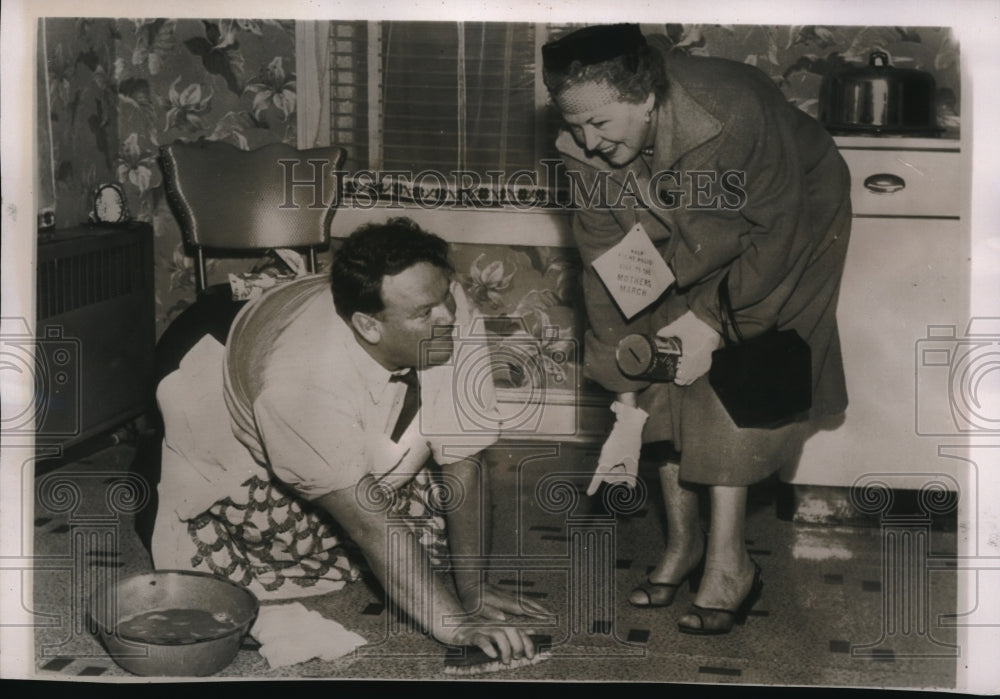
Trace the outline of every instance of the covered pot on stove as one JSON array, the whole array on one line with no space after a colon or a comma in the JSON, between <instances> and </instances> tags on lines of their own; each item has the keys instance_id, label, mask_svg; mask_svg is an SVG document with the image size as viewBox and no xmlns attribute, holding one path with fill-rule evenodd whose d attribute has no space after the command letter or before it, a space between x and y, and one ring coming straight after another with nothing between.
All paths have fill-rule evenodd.
<instances>
[{"instance_id":1,"label":"covered pot on stove","mask_svg":"<svg viewBox=\"0 0 1000 699\"><path fill-rule=\"evenodd\" d=\"M868 66L848 68L826 76L822 82L819 100L819 119L829 131L835 134L937 136L944 130L937 125L936 112L936 86L934 77L926 71L900 68L890 65L888 54L880 50L871 51Z\"/></svg>"}]
</instances>

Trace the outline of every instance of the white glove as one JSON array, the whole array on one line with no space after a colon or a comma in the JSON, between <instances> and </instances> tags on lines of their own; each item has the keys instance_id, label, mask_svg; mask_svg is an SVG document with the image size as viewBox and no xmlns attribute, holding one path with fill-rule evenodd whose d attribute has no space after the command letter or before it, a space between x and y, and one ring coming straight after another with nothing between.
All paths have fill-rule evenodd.
<instances>
[{"instance_id":1,"label":"white glove","mask_svg":"<svg viewBox=\"0 0 1000 699\"><path fill-rule=\"evenodd\" d=\"M648 414L640 408L628 406L616 400L611 406L611 410L616 414L616 421L601 450L597 468L586 492L588 496L593 495L601 483L626 483L632 486L637 475L642 433Z\"/></svg>"},{"instance_id":2,"label":"white glove","mask_svg":"<svg viewBox=\"0 0 1000 699\"><path fill-rule=\"evenodd\" d=\"M674 383L684 386L689 385L706 373L711 366L712 352L720 346L721 335L701 320L693 312L688 311L678 319L660 329L656 334L660 338L678 337L681 341L683 351L678 362Z\"/></svg>"}]
</instances>

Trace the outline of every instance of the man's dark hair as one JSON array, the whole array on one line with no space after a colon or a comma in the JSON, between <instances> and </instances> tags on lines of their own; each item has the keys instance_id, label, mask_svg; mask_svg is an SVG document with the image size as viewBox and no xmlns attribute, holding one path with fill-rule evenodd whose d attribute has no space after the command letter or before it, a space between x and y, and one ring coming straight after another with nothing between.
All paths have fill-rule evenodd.
<instances>
[{"instance_id":1,"label":"man's dark hair","mask_svg":"<svg viewBox=\"0 0 1000 699\"><path fill-rule=\"evenodd\" d=\"M381 293L383 277L396 275L421 262L429 263L451 274L454 269L448 257L449 247L447 242L435 235L424 230L409 218L395 217L384 223L372 223L361 226L348 237L334 255L331 271L331 288L337 313L348 322L355 312L374 314L385 309Z\"/></svg>"}]
</instances>

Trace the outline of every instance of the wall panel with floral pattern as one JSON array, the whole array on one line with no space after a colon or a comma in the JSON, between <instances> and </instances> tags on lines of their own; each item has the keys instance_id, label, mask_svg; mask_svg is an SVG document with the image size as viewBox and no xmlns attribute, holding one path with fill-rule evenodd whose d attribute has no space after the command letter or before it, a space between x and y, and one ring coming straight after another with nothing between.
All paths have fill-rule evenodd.
<instances>
[{"instance_id":1,"label":"wall panel with floral pattern","mask_svg":"<svg viewBox=\"0 0 1000 699\"><path fill-rule=\"evenodd\" d=\"M458 278L469 297L488 320L485 330L494 344L504 347L506 351L495 355L493 374L498 386L506 388L522 388L531 383L537 388L539 378L546 389L579 391L583 385L578 366L581 359L579 341L583 335L579 280L580 260L575 250L551 247L455 244L452 253ZM534 379L531 372L545 375Z\"/></svg>"},{"instance_id":2,"label":"wall panel with floral pattern","mask_svg":"<svg viewBox=\"0 0 1000 699\"><path fill-rule=\"evenodd\" d=\"M54 207L56 226L67 228L85 223L88 219L92 193L98 184L114 180L118 145L118 105L113 77L115 21L104 19L49 18L40 23L39 43L46 56L46 71L39 71L39 118L48 122L37 131L49 137L40 139L39 150L40 207Z\"/></svg>"},{"instance_id":3,"label":"wall panel with floral pattern","mask_svg":"<svg viewBox=\"0 0 1000 699\"><path fill-rule=\"evenodd\" d=\"M162 144L203 139L227 141L247 150L272 142L296 143L295 34L293 21L217 19L99 19L49 18L44 21L56 178L56 226L69 227L86 221L89 193L100 182L117 181L124 186L133 218L152 223L155 235L155 272L157 334L194 299L192 260L185 253L178 224L166 203L156 149ZM226 270L246 270L248 263L244 259L210 264L211 281L224 281Z\"/></svg>"},{"instance_id":4,"label":"wall panel with floral pattern","mask_svg":"<svg viewBox=\"0 0 1000 699\"><path fill-rule=\"evenodd\" d=\"M959 48L953 31L943 27L775 25L691 25L669 24L663 30L677 52L726 58L755 65L773 79L792 103L815 118L818 113L818 94L823 76L845 68L868 66L872 50L886 51L893 67L923 70L934 76L936 82L939 126L946 128L945 137L957 138L959 133L960 83Z\"/></svg>"},{"instance_id":5,"label":"wall panel with floral pattern","mask_svg":"<svg viewBox=\"0 0 1000 699\"><path fill-rule=\"evenodd\" d=\"M295 145L295 23L264 20L200 20L146 19L137 21L117 20L119 31L114 74L118 90L120 143L117 178L124 183L137 218L153 222L156 238L155 250L158 333L195 298L191 259L185 254L179 227L166 202L155 151L160 144L203 139L226 141L248 150L277 140ZM247 269L247 261L209 262L210 281L225 281L225 271Z\"/></svg>"}]
</instances>

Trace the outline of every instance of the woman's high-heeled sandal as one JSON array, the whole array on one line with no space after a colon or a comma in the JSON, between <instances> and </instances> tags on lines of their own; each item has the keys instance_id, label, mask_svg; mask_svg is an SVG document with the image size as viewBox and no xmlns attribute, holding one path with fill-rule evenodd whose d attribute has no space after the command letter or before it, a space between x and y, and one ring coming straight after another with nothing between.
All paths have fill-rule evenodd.
<instances>
[{"instance_id":1,"label":"woman's high-heeled sandal","mask_svg":"<svg viewBox=\"0 0 1000 699\"><path fill-rule=\"evenodd\" d=\"M754 578L750 589L746 596L735 610L703 607L693 604L687 614L698 618L698 626L678 622L678 629L684 633L698 635L719 635L729 633L735 624L744 624L748 614L759 599L763 588L762 572L760 566L754 561Z\"/></svg>"},{"instance_id":2,"label":"woman's high-heeled sandal","mask_svg":"<svg viewBox=\"0 0 1000 699\"><path fill-rule=\"evenodd\" d=\"M635 607L644 608L659 608L671 606L680 587L687 581L692 592L696 591L704 572L705 562L705 552L697 563L678 583L657 583L647 579L635 587L629 597L629 604ZM631 596L637 592L643 592L646 597L646 603L639 603L632 600ZM707 552L707 542L703 550Z\"/></svg>"}]
</instances>

